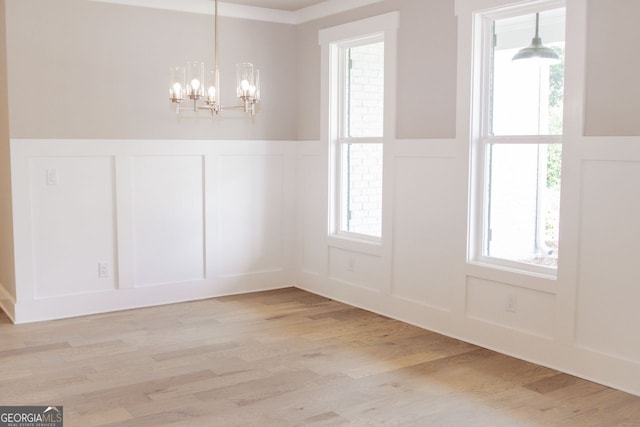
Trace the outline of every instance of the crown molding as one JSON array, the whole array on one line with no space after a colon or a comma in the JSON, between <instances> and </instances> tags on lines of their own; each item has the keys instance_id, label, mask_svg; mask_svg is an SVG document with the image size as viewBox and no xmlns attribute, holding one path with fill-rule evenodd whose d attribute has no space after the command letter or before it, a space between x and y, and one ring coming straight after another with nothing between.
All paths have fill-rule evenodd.
<instances>
[{"instance_id":1,"label":"crown molding","mask_svg":"<svg viewBox=\"0 0 640 427\"><path fill-rule=\"evenodd\" d=\"M91 0L90 1L158 9L209 15L215 14L212 0L104 0ZM289 24L295 24L295 17L293 12L250 6L220 2L219 5L219 16L271 22Z\"/></svg>"},{"instance_id":2,"label":"crown molding","mask_svg":"<svg viewBox=\"0 0 640 427\"><path fill-rule=\"evenodd\" d=\"M219 2L219 16L295 25L322 18L360 7L379 2L384 0L325 0L324 2L295 11L288 11L236 4ZM214 14L212 0L90 0L90 1L151 8L210 15Z\"/></svg>"},{"instance_id":3,"label":"crown molding","mask_svg":"<svg viewBox=\"0 0 640 427\"><path fill-rule=\"evenodd\" d=\"M294 12L296 24L300 24L340 13L350 10L365 6L383 1L384 0L325 0L324 2L304 8Z\"/></svg>"}]
</instances>

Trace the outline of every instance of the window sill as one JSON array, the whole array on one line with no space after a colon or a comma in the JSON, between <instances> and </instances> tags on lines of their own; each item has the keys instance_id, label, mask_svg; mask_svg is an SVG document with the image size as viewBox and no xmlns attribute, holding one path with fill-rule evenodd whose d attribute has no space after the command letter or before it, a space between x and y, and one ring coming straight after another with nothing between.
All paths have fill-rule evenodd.
<instances>
[{"instance_id":1,"label":"window sill","mask_svg":"<svg viewBox=\"0 0 640 427\"><path fill-rule=\"evenodd\" d=\"M329 246L345 250L377 256L382 256L382 243L380 238L373 237L369 238L365 236L341 234L334 234L329 236Z\"/></svg>"},{"instance_id":2,"label":"window sill","mask_svg":"<svg viewBox=\"0 0 640 427\"><path fill-rule=\"evenodd\" d=\"M499 260L476 259L467 262L467 276L471 276L486 280L509 284L529 289L555 294L557 291L557 270L545 268L534 269L528 269L520 264L512 265L502 265Z\"/></svg>"}]
</instances>

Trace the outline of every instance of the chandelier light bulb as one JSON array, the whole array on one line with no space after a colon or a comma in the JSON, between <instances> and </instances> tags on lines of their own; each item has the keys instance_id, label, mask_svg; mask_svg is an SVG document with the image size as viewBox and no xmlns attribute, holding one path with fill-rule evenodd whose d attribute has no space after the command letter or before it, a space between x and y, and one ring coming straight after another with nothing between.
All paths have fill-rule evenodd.
<instances>
[{"instance_id":1,"label":"chandelier light bulb","mask_svg":"<svg viewBox=\"0 0 640 427\"><path fill-rule=\"evenodd\" d=\"M192 87L194 91L198 91L198 90L200 87L200 81L198 79L195 79L191 80L191 87Z\"/></svg>"},{"instance_id":2,"label":"chandelier light bulb","mask_svg":"<svg viewBox=\"0 0 640 427\"><path fill-rule=\"evenodd\" d=\"M243 91L247 91L248 90L250 86L248 81L246 79L241 81L241 88Z\"/></svg>"},{"instance_id":3,"label":"chandelier light bulb","mask_svg":"<svg viewBox=\"0 0 640 427\"><path fill-rule=\"evenodd\" d=\"M182 93L182 88L179 82L175 82L177 83L174 83L170 92L170 99L176 101L174 100L179 100L183 98Z\"/></svg>"}]
</instances>

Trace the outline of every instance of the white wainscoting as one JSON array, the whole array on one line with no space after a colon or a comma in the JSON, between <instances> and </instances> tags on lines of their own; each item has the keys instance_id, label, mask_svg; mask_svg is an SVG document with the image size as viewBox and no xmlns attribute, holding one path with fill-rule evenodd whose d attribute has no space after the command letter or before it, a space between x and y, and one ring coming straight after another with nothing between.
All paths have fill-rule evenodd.
<instances>
[{"instance_id":1,"label":"white wainscoting","mask_svg":"<svg viewBox=\"0 0 640 427\"><path fill-rule=\"evenodd\" d=\"M464 217L460 215L460 201L455 192L451 192L451 187L460 184L455 157L442 155L441 152L412 155L404 152L393 157L395 174L394 178L393 209L395 221L393 231L393 284L392 293L395 297L414 302L418 301L428 307L448 312L453 309L454 293L451 284L455 283L457 264L464 255L464 245L459 244L463 235Z\"/></svg>"},{"instance_id":2,"label":"white wainscoting","mask_svg":"<svg viewBox=\"0 0 640 427\"><path fill-rule=\"evenodd\" d=\"M551 340L554 336L554 317L540 314L554 312L555 299L553 294L547 293L488 280L467 276L467 292L466 296L467 316L471 319L515 330L522 333Z\"/></svg>"},{"instance_id":3,"label":"white wainscoting","mask_svg":"<svg viewBox=\"0 0 640 427\"><path fill-rule=\"evenodd\" d=\"M640 360L640 336L632 331L640 324L640 280L639 276L640 258L640 192L638 188L640 181L640 158L636 156L619 159L584 160L582 164L582 214L580 218L581 236L579 247L579 286L577 291L576 332L576 345L593 351L636 362Z\"/></svg>"},{"instance_id":4,"label":"white wainscoting","mask_svg":"<svg viewBox=\"0 0 640 427\"><path fill-rule=\"evenodd\" d=\"M393 220L386 226L382 246L374 252L359 250L357 245L337 245L328 236L328 147L317 141L12 141L12 154L17 290L16 301L0 289L0 303L16 321L23 322L167 303L292 285L457 338L640 395L640 343L634 325L640 323L638 273L640 254L640 197L635 189L640 181L640 138L580 138L564 143L560 262L557 280L467 263L468 153L464 140L390 141L385 147L385 192L382 212ZM516 297L516 312L507 310L508 299ZM107 277L100 277L99 264L107 264Z\"/></svg>"},{"instance_id":5,"label":"white wainscoting","mask_svg":"<svg viewBox=\"0 0 640 427\"><path fill-rule=\"evenodd\" d=\"M218 174L219 178L219 234L220 274L224 277L232 277L282 271L284 263L284 184L284 158L280 155L261 156L233 155L219 156Z\"/></svg>"},{"instance_id":6,"label":"white wainscoting","mask_svg":"<svg viewBox=\"0 0 640 427\"><path fill-rule=\"evenodd\" d=\"M206 198L204 190L205 175L203 155L179 156L136 156L131 159L132 189L131 205L133 216L134 287L153 286L204 280L206 276L205 229L205 214L204 205Z\"/></svg>"},{"instance_id":7,"label":"white wainscoting","mask_svg":"<svg viewBox=\"0 0 640 427\"><path fill-rule=\"evenodd\" d=\"M377 256L356 250L336 249L326 237L328 202L325 195L327 191L328 149L321 142L305 142L299 149L298 223L299 273L298 286L316 293L492 349L640 395L640 340L634 326L640 323L639 301L640 217L640 138L582 138L566 143L563 166L563 195L560 262L557 280L467 262L467 216L469 199L467 142L460 140L392 141L385 146L385 187L393 193L384 195L383 215L391 214L393 220ZM384 281L384 271L391 271L390 287ZM325 192L318 198L309 193L309 189Z\"/></svg>"},{"instance_id":8,"label":"white wainscoting","mask_svg":"<svg viewBox=\"0 0 640 427\"><path fill-rule=\"evenodd\" d=\"M116 289L117 283L113 274L103 278L98 277L98 263L105 263L110 268L114 268L116 233L114 186L114 157L106 155L70 156L31 156L26 160L27 166L22 172L28 172L30 186L25 191L30 210L20 213L16 211L14 215L15 222L26 219L30 219L31 239L33 243L32 260L36 267L32 270L34 298L41 299L71 294L99 293Z\"/></svg>"},{"instance_id":9,"label":"white wainscoting","mask_svg":"<svg viewBox=\"0 0 640 427\"><path fill-rule=\"evenodd\" d=\"M304 142L300 144L298 159L299 174L298 179L298 221L299 225L298 232L300 249L298 263L300 270L307 275L319 275L326 272L328 268L328 249L325 243L328 229L327 216L327 195L329 190L328 175L328 166L318 151L318 144Z\"/></svg>"},{"instance_id":10,"label":"white wainscoting","mask_svg":"<svg viewBox=\"0 0 640 427\"><path fill-rule=\"evenodd\" d=\"M295 217L293 206L295 172L295 143L282 141L21 140L11 142L16 259L17 291L15 304L7 310L18 323L138 307L290 286L295 283L293 250ZM5 297L2 304L11 305Z\"/></svg>"}]
</instances>

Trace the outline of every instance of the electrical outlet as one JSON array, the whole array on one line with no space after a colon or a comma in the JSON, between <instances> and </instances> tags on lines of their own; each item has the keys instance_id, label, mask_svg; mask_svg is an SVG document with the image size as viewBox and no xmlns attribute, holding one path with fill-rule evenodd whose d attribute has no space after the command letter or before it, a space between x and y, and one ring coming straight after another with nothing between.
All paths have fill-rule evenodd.
<instances>
[{"instance_id":1,"label":"electrical outlet","mask_svg":"<svg viewBox=\"0 0 640 427\"><path fill-rule=\"evenodd\" d=\"M57 169L47 169L46 172L46 181L47 185L52 186L54 186L58 185L59 180L58 171Z\"/></svg>"},{"instance_id":2,"label":"electrical outlet","mask_svg":"<svg viewBox=\"0 0 640 427\"><path fill-rule=\"evenodd\" d=\"M516 313L517 311L517 296L512 294L508 295L507 294L506 305L506 310L507 312Z\"/></svg>"},{"instance_id":3,"label":"electrical outlet","mask_svg":"<svg viewBox=\"0 0 640 427\"><path fill-rule=\"evenodd\" d=\"M108 263L104 263L100 262L102 263L98 263L98 277L101 278L109 278L110 276L109 265Z\"/></svg>"},{"instance_id":4,"label":"electrical outlet","mask_svg":"<svg viewBox=\"0 0 640 427\"><path fill-rule=\"evenodd\" d=\"M348 263L348 271L354 272L355 270L355 258L349 258Z\"/></svg>"}]
</instances>

